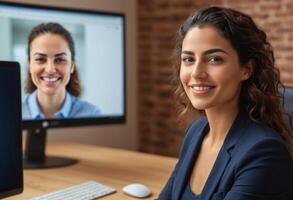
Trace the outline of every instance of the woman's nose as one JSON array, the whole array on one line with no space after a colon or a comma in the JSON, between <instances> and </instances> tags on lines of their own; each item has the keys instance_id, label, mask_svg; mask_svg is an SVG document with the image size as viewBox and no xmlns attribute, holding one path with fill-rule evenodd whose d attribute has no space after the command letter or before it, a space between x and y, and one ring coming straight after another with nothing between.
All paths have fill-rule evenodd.
<instances>
[{"instance_id":1,"label":"woman's nose","mask_svg":"<svg viewBox=\"0 0 293 200\"><path fill-rule=\"evenodd\" d=\"M49 60L45 68L45 71L48 72L53 73L51 72L56 72L56 68L55 67L54 62L50 61Z\"/></svg>"},{"instance_id":2,"label":"woman's nose","mask_svg":"<svg viewBox=\"0 0 293 200\"><path fill-rule=\"evenodd\" d=\"M207 78L207 73L205 68L204 63L203 63L199 61L200 62L196 62L193 67L191 74L192 77L196 79L197 79L201 78L199 79Z\"/></svg>"}]
</instances>

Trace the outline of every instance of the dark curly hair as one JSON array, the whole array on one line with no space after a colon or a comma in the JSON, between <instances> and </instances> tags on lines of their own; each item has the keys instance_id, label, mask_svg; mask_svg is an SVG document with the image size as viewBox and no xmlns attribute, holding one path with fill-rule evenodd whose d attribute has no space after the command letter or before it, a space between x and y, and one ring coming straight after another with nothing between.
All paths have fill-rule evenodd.
<instances>
[{"instance_id":1,"label":"dark curly hair","mask_svg":"<svg viewBox=\"0 0 293 200\"><path fill-rule=\"evenodd\" d=\"M48 23L42 23L34 27L30 33L28 37L27 49L28 61L30 61L30 55L31 45L32 41L41 35L48 33L55 34L62 36L66 41L68 44L72 57L72 61L75 61L75 53L74 42L72 37L70 33L61 25L57 23L53 23L52 22ZM73 95L79 97L81 94L81 87L78 73L77 68L75 63L75 68L73 72L70 77L70 80L66 87L66 90ZM27 76L27 77L25 85L25 92L30 94L31 93L38 88L35 85L32 80L31 75L28 69Z\"/></svg>"},{"instance_id":2,"label":"dark curly hair","mask_svg":"<svg viewBox=\"0 0 293 200\"><path fill-rule=\"evenodd\" d=\"M243 82L240 94L240 100L239 105L240 109L247 113L250 119L256 122L265 124L274 129L279 133L287 144L291 144L290 132L283 118L283 110L281 106L282 95L279 92L279 86L284 87L280 82L279 70L276 67L272 47L268 41L265 32L259 29L253 21L251 17L238 11L228 8L212 6L213 7L202 8L190 16L182 25L179 30L179 34L175 50L174 83L176 87L174 93L178 103L180 119L194 109L185 92L179 78L180 70L180 57L182 49L182 43L188 31L193 28L208 25L215 27L220 33L225 38L229 41L238 54L240 64L245 65L250 62L253 67L253 71L251 77L247 80Z\"/></svg>"}]
</instances>

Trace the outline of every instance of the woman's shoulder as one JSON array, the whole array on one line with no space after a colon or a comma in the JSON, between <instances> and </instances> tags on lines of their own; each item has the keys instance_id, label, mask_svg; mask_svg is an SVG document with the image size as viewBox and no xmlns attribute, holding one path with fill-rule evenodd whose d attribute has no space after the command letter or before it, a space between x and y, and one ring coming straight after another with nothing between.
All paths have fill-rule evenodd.
<instances>
[{"instance_id":1,"label":"woman's shoulder","mask_svg":"<svg viewBox=\"0 0 293 200\"><path fill-rule=\"evenodd\" d=\"M192 121L190 125L189 125L187 130L190 129L195 129L200 128L206 124L207 122L207 118L204 116L200 116L198 117L194 120Z\"/></svg>"},{"instance_id":2,"label":"woman's shoulder","mask_svg":"<svg viewBox=\"0 0 293 200\"><path fill-rule=\"evenodd\" d=\"M206 127L206 126L208 123L207 118L204 116L200 116L194 120L187 128L185 131L185 135L181 146L181 152L184 153L186 148L188 148L189 145L191 141L192 141L202 134L202 133Z\"/></svg>"},{"instance_id":3,"label":"woman's shoulder","mask_svg":"<svg viewBox=\"0 0 293 200\"><path fill-rule=\"evenodd\" d=\"M290 150L287 145L278 132L271 128L263 124L254 122L250 122L246 128L241 132L241 137L238 139L234 153L240 159L244 157L249 158L253 158L251 157L262 159L263 156L265 156L271 160L279 161L283 159L284 162L291 164Z\"/></svg>"},{"instance_id":4,"label":"woman's shoulder","mask_svg":"<svg viewBox=\"0 0 293 200\"><path fill-rule=\"evenodd\" d=\"M195 120L190 123L185 131L186 135L186 137L190 137L192 135L194 136L201 133L199 131L203 129L207 124L208 122L206 117L204 116L199 116L199 117L195 119ZM194 134L191 134L192 133Z\"/></svg>"},{"instance_id":5,"label":"woman's shoulder","mask_svg":"<svg viewBox=\"0 0 293 200\"><path fill-rule=\"evenodd\" d=\"M36 91L32 92L34 93L25 93L23 97L22 104L28 104L29 100L32 98L36 98Z\"/></svg>"},{"instance_id":6,"label":"woman's shoulder","mask_svg":"<svg viewBox=\"0 0 293 200\"><path fill-rule=\"evenodd\" d=\"M93 104L87 101L78 99L77 97L74 103L79 106L87 109L95 109L98 107Z\"/></svg>"},{"instance_id":7,"label":"woman's shoulder","mask_svg":"<svg viewBox=\"0 0 293 200\"><path fill-rule=\"evenodd\" d=\"M32 92L34 93L26 93L23 98L22 101L22 115L23 119L30 119L34 117L35 117L40 114L40 109L36 99L36 91Z\"/></svg>"},{"instance_id":8,"label":"woman's shoulder","mask_svg":"<svg viewBox=\"0 0 293 200\"><path fill-rule=\"evenodd\" d=\"M270 141L272 140L280 142L285 144L281 136L277 131L270 127L264 124L250 121L245 131L245 136L246 140L249 140L251 144L256 143L267 140Z\"/></svg>"},{"instance_id":9,"label":"woman's shoulder","mask_svg":"<svg viewBox=\"0 0 293 200\"><path fill-rule=\"evenodd\" d=\"M233 148L227 150L231 156L230 166L234 166L232 171L235 173L235 177L244 177L244 174L248 174L246 180L250 178L253 179L255 175L265 179L260 187L272 187L272 184L277 191L283 191L285 186L289 192L290 184L292 188L293 180L293 166L292 159L290 155L290 150L285 142L277 131L263 124L253 122L249 122L248 126L239 131L241 135Z\"/></svg>"},{"instance_id":10,"label":"woman's shoulder","mask_svg":"<svg viewBox=\"0 0 293 200\"><path fill-rule=\"evenodd\" d=\"M87 117L96 116L101 114L101 111L98 106L95 105L87 101L81 100L76 97L72 96L72 112L70 113L76 117L84 116Z\"/></svg>"}]
</instances>

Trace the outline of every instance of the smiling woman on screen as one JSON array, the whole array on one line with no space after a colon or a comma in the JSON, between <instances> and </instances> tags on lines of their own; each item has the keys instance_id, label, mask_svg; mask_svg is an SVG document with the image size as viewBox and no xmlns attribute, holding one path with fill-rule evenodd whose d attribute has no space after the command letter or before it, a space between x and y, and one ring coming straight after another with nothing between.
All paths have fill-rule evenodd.
<instances>
[{"instance_id":1,"label":"smiling woman on screen","mask_svg":"<svg viewBox=\"0 0 293 200\"><path fill-rule=\"evenodd\" d=\"M23 102L23 119L73 118L86 117L95 117L101 114L100 109L94 105L78 99L81 93L81 89L75 59L75 55L74 42L71 35L64 27L57 23L42 23L33 28L28 38L28 61L29 65L28 76L25 89L27 94Z\"/></svg>"}]
</instances>

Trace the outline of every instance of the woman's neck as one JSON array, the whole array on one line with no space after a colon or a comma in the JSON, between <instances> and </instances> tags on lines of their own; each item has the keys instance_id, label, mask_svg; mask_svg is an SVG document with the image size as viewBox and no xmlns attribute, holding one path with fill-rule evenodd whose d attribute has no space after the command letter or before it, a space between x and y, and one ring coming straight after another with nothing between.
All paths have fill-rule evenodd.
<instances>
[{"instance_id":1,"label":"woman's neck","mask_svg":"<svg viewBox=\"0 0 293 200\"><path fill-rule=\"evenodd\" d=\"M56 112L60 109L64 102L66 94L66 91L63 92L56 95L47 95L41 92L42 91L37 91L37 98L40 108L41 112L42 111L46 118L50 118L53 117Z\"/></svg>"},{"instance_id":2,"label":"woman's neck","mask_svg":"<svg viewBox=\"0 0 293 200\"><path fill-rule=\"evenodd\" d=\"M209 132L206 137L210 142L210 146L217 145L222 145L225 139L227 134L233 123L239 111L239 108L237 104L234 105L229 107L229 109L225 108L224 107L215 109L215 108L208 109L205 111L209 124Z\"/></svg>"}]
</instances>

